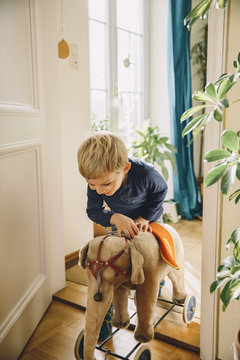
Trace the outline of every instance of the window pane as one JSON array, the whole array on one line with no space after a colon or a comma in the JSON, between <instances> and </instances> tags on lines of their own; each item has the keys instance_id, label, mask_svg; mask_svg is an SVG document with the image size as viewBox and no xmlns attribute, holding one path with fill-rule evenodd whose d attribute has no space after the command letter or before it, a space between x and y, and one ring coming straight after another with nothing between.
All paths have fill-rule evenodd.
<instances>
[{"instance_id":1,"label":"window pane","mask_svg":"<svg viewBox=\"0 0 240 360\"><path fill-rule=\"evenodd\" d=\"M105 91L91 90L90 94L91 98L90 97L91 113L91 117L93 121L95 121L102 120L107 118L106 109L106 101L107 91Z\"/></svg>"},{"instance_id":2,"label":"window pane","mask_svg":"<svg viewBox=\"0 0 240 360\"><path fill-rule=\"evenodd\" d=\"M118 30L118 87L119 91L130 91L141 92L141 79L143 75L143 68L142 41L143 43L142 37L124 31ZM129 63L126 62L129 61Z\"/></svg>"},{"instance_id":3,"label":"window pane","mask_svg":"<svg viewBox=\"0 0 240 360\"><path fill-rule=\"evenodd\" d=\"M92 18L102 21L106 21L106 0L89 0L89 17Z\"/></svg>"},{"instance_id":4,"label":"window pane","mask_svg":"<svg viewBox=\"0 0 240 360\"><path fill-rule=\"evenodd\" d=\"M142 0L117 0L117 26L124 29L129 30L140 33L142 32L142 19L140 15L142 14Z\"/></svg>"},{"instance_id":5,"label":"window pane","mask_svg":"<svg viewBox=\"0 0 240 360\"><path fill-rule=\"evenodd\" d=\"M142 112L141 109L143 99L141 95L129 94L120 93L119 96L120 99L119 114L121 121L119 121L119 134L128 144L132 144L131 143L134 138L135 134L135 128L140 126L141 117L140 117Z\"/></svg>"},{"instance_id":6,"label":"window pane","mask_svg":"<svg viewBox=\"0 0 240 360\"><path fill-rule=\"evenodd\" d=\"M106 25L92 21L89 22L90 31L90 84L91 88L106 89L106 61L105 63L106 55L106 39L105 34L106 28L105 30Z\"/></svg>"}]
</instances>

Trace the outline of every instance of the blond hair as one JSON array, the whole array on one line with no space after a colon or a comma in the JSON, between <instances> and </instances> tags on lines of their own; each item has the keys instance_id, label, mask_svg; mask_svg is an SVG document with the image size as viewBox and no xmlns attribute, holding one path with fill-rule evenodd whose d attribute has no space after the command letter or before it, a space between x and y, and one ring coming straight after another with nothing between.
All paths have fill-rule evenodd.
<instances>
[{"instance_id":1,"label":"blond hair","mask_svg":"<svg viewBox=\"0 0 240 360\"><path fill-rule=\"evenodd\" d=\"M82 176L87 179L94 179L98 177L104 176L125 167L128 161L128 156L126 147L122 139L114 134L106 132L99 132L93 134L86 139L81 145L78 150L77 154L79 170Z\"/></svg>"}]
</instances>

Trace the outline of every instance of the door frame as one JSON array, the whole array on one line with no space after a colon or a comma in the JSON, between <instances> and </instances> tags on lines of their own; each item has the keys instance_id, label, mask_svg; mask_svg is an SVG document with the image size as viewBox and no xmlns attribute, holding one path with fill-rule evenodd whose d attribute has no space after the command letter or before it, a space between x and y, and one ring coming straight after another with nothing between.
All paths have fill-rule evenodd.
<instances>
[{"instance_id":1,"label":"door frame","mask_svg":"<svg viewBox=\"0 0 240 360\"><path fill-rule=\"evenodd\" d=\"M203 215L202 255L201 286L201 315L200 338L200 358L203 360L216 359L218 335L218 294L215 293L211 295L209 291L209 287L212 281L216 279L217 267L219 263L219 256L221 228L221 193L219 184L204 190ZM226 46L227 26L228 22L227 11L219 10L214 7L210 11L208 23L208 49L207 72L207 81L215 81L221 73L225 72L226 62ZM220 135L222 131L222 127L216 121L212 121L206 128L204 142L204 153L212 149L221 147L220 140ZM210 169L209 163L204 166L204 177Z\"/></svg>"}]
</instances>

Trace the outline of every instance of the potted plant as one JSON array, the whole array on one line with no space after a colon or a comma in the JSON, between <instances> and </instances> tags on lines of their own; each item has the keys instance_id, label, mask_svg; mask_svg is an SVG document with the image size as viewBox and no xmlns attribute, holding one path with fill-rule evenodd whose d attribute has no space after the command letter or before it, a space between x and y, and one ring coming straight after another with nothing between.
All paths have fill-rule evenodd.
<instances>
[{"instance_id":1,"label":"potted plant","mask_svg":"<svg viewBox=\"0 0 240 360\"><path fill-rule=\"evenodd\" d=\"M147 120L141 130L140 129L136 130L137 137L133 141L131 148L132 152L132 155L152 164L160 166L162 174L166 181L167 181L169 177L168 170L166 166L166 162L170 162L173 169L174 175L177 171L176 164L175 155L177 151L176 147L169 143L169 137L161 136L160 131L158 126L151 126L150 121L151 120ZM163 222L173 222L175 223L179 221L179 218L177 204L174 200L168 200L164 201L164 205Z\"/></svg>"},{"instance_id":2,"label":"potted plant","mask_svg":"<svg viewBox=\"0 0 240 360\"><path fill-rule=\"evenodd\" d=\"M140 130L136 130L137 137L133 140L132 147L132 155L137 157L141 159L154 165L157 164L161 167L161 172L167 182L168 178L168 170L165 163L167 160L171 163L174 173L176 173L176 165L175 156L174 156L177 151L176 147L169 143L169 137L161 136L160 131L158 126L151 126L149 120L145 122L145 126Z\"/></svg>"},{"instance_id":3,"label":"potted plant","mask_svg":"<svg viewBox=\"0 0 240 360\"><path fill-rule=\"evenodd\" d=\"M194 138L203 129L212 118L222 123L223 109L230 106L228 99L225 97L240 76L240 52L237 59L233 63L234 68L236 69L235 73L222 74L214 83L208 83L205 88L205 91L194 91L193 98L198 101L206 103L195 106L187 110L181 117L181 121L184 121L190 117L194 116L184 129L182 135L183 137L192 130ZM215 166L209 171L204 180L205 187L211 186L219 180L221 180L221 192L227 196L236 179L240 181L240 131L236 132L231 130L224 130L221 135L221 141L224 148L212 150L205 154L204 160L208 162L217 162ZM220 293L220 298L223 303L222 309L225 310L231 300L235 299L239 299L240 293L240 228L236 228L232 233L226 244L226 249L229 250L230 246L233 245L233 251L232 255L228 256L218 268L217 279L211 284L210 289L211 293L218 289L221 285L226 284ZM235 204L238 204L240 197L240 188L229 195L229 200L235 200ZM195 115L204 108L205 110L204 114ZM233 103L240 100L236 99Z\"/></svg>"},{"instance_id":4,"label":"potted plant","mask_svg":"<svg viewBox=\"0 0 240 360\"><path fill-rule=\"evenodd\" d=\"M182 135L184 136L191 130L194 137L203 129L212 118L221 123L223 114L223 109L230 106L228 99L225 97L240 76L240 52L237 59L233 62L236 72L232 74L223 74L218 78L216 82L207 84L204 92L198 91L193 94L193 98L198 101L205 101L205 105L198 105L187 110L181 117L181 122L194 115L192 119L184 129ZM204 186L207 187L212 185L218 181L221 181L221 190L222 194L227 195L231 189L236 180L240 181L240 131L224 130L221 135L221 140L223 148L211 150L205 154L204 160L208 162L217 162L204 178ZM221 309L225 311L230 302L235 299L240 300L240 227L233 230L229 238L226 243L226 250L232 249L232 254L222 260L222 264L217 267L217 278L210 286L210 293L212 293L221 287L220 298L223 304ZM235 337L235 345L236 359L240 359L240 329L237 329ZM234 200L236 205L240 202L240 187L229 195L229 201ZM206 112L200 115L195 116L195 114L204 107ZM240 100L238 98L235 102Z\"/></svg>"},{"instance_id":5,"label":"potted plant","mask_svg":"<svg viewBox=\"0 0 240 360\"><path fill-rule=\"evenodd\" d=\"M96 120L92 119L91 124L91 129L93 132L102 131L109 131L110 129L110 122L109 118L104 119Z\"/></svg>"},{"instance_id":6,"label":"potted plant","mask_svg":"<svg viewBox=\"0 0 240 360\"><path fill-rule=\"evenodd\" d=\"M182 115L181 120L182 122L191 116L196 114L202 108L209 109L203 114L193 117L183 131L182 136L184 136L192 130L194 138L204 126L212 119L222 122L223 108L228 108L230 105L226 95L240 76L240 52L237 59L232 63L237 71L233 74L223 74L213 83L208 83L205 88L205 92L197 91L193 94L193 98L198 101L205 101L205 104L196 106L189 109ZM211 150L204 155L204 160L208 162L217 162L215 166L209 171L204 180L205 187L211 186L221 179L221 192L225 195L227 195L235 182L235 180L240 180L240 131L224 130L221 135L221 141L224 148ZM223 260L223 264L219 266L217 275L218 279L213 282L210 287L210 292L217 290L221 285L226 284L220 294L220 298L223 303L223 312L231 300L235 299L239 300L240 292L240 228L236 228L232 233L226 244L227 251L233 244L233 254ZM229 195L229 201L234 199L236 206L240 199L240 188ZM240 100L238 99L232 103Z\"/></svg>"},{"instance_id":7,"label":"potted plant","mask_svg":"<svg viewBox=\"0 0 240 360\"><path fill-rule=\"evenodd\" d=\"M240 52L237 59L232 63L235 69L235 73L222 74L215 83L210 83L206 85L204 92L198 91L193 94L193 98L198 101L204 101L206 104L196 106L186 111L182 116L181 121L183 121L191 116L194 116L184 130L182 135L184 136L191 130L194 137L201 131L203 131L208 122L212 119L222 123L223 110L239 100L238 98L230 104L226 97L228 93L235 84L240 76ZM236 180L240 182L240 131L235 131L226 129L221 135L222 148L209 151L204 157L204 160L208 162L216 162L215 166L209 171L204 180L205 188L221 180L221 191L224 195L228 194ZM228 251L232 248L232 254L222 260L222 264L217 267L217 278L210 286L210 293L212 293L221 287L220 298L223 304L221 309L225 311L230 302L235 299L240 301L240 227L233 230L225 246ZM184 21L190 31L192 25L200 18L206 17L209 10L214 3L219 9L224 9L227 4L227 0L202 0L191 11L187 16ZM234 360L240 360L240 327L235 331L234 348ZM237 206L240 199L240 190L239 188L229 195L229 201L234 201ZM198 111L205 109L204 114L196 115Z\"/></svg>"}]
</instances>

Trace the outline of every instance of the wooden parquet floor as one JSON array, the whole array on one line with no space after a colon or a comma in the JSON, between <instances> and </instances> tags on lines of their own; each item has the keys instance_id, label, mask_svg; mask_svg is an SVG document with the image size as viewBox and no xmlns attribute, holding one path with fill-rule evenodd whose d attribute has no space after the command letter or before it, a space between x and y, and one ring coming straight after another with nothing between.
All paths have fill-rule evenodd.
<instances>
[{"instance_id":1,"label":"wooden parquet floor","mask_svg":"<svg viewBox=\"0 0 240 360\"><path fill-rule=\"evenodd\" d=\"M76 339L79 333L84 326L84 311L65 303L53 300L51 304L27 345L24 351L18 360L75 360L74 347ZM156 339L148 343L151 350L151 360L195 360L200 359L198 354ZM122 356L130 351L136 343L131 330L121 330L112 338L110 346L110 350ZM104 354L96 349L95 354L97 360L104 360ZM111 356L108 356L107 359L115 359ZM134 354L129 359L134 359Z\"/></svg>"}]
</instances>

